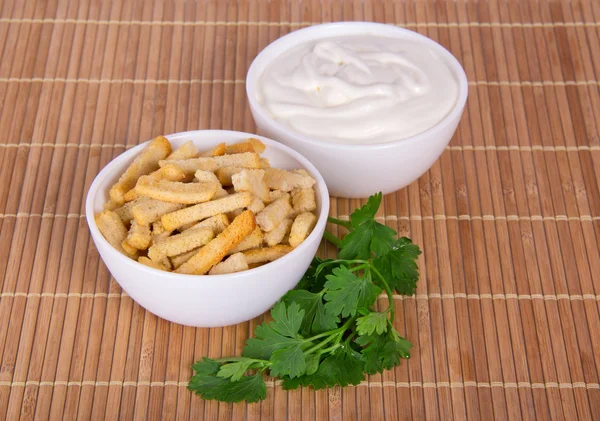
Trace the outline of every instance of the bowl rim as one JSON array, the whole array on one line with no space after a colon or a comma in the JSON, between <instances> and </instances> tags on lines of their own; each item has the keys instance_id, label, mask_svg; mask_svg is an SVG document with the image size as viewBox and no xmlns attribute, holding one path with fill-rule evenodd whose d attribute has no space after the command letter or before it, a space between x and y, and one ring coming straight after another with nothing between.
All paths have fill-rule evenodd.
<instances>
[{"instance_id":1,"label":"bowl rim","mask_svg":"<svg viewBox=\"0 0 600 421\"><path fill-rule=\"evenodd\" d=\"M313 25L293 31L273 41L257 54L250 66L246 78L246 95L256 121L257 116L279 131L302 142L315 146L333 149L359 151L388 149L403 144L423 141L442 131L456 119L461 117L468 95L468 80L464 69L456 57L442 45L432 39L417 32L404 28L389 24L361 21L344 21ZM318 139L293 130L269 116L264 108L256 99L257 84L262 74L258 74L258 67L269 52L281 49L286 51L302 43L306 35L320 31L330 31L325 37L331 37L344 34L345 29L351 32L359 29L389 32L391 38L393 31L400 39L402 36L417 39L430 46L444 56L450 69L458 80L459 93L455 104L448 114L433 126L424 131L408 137L384 143L364 144L349 144L329 142Z\"/></svg>"},{"instance_id":2,"label":"bowl rim","mask_svg":"<svg viewBox=\"0 0 600 421\"><path fill-rule=\"evenodd\" d=\"M293 149L269 138L250 133L228 130L193 130L184 132L179 132L163 136L170 140L186 139L191 136L218 135L218 134L240 136L239 140L250 137L258 138L267 146L278 150L299 161L301 165L313 175L317 184L321 201L321 208L316 225L306 239L289 253L276 260L255 268L231 274L207 275L192 275L163 271L149 267L125 256L113 247L104 237L99 230L95 222L94 201L100 190L101 185L114 174L113 167L123 161L127 161L139 153L151 140L146 141L122 153L110 161L95 177L86 195L85 211L87 224L94 242L99 241L107 246L117 263L127 265L133 269L152 274L159 275L164 279L183 281L197 281L201 278L209 277L218 281L220 286L226 283L233 282L250 275L257 275L269 271L276 270L278 266L283 266L297 255L297 251L301 251L309 247L308 243L316 240L318 233L325 229L330 206L329 194L326 183L320 173L309 160Z\"/></svg>"}]
</instances>

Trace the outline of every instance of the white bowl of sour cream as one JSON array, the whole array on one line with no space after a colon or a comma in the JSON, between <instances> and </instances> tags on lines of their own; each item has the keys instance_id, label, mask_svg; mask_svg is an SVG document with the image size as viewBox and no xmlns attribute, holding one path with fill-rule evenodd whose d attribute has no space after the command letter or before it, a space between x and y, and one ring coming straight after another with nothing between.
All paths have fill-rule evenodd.
<instances>
[{"instance_id":1,"label":"white bowl of sour cream","mask_svg":"<svg viewBox=\"0 0 600 421\"><path fill-rule=\"evenodd\" d=\"M246 86L251 111L260 132L293 148L309 159L318 169L324 178L332 195L351 198L366 197L380 190L385 194L395 191L413 182L429 169L444 151L455 131L462 115L468 94L468 85L464 69L452 54L433 40L412 31L390 25L362 22L341 22L312 26L293 32L271 43L255 58L248 72Z\"/></svg>"}]
</instances>

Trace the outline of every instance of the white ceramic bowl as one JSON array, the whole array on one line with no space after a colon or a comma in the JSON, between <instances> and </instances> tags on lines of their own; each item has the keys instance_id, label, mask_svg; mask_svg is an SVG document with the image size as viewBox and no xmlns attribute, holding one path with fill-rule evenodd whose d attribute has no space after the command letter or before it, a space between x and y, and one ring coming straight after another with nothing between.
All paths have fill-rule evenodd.
<instances>
[{"instance_id":1,"label":"white ceramic bowl","mask_svg":"<svg viewBox=\"0 0 600 421\"><path fill-rule=\"evenodd\" d=\"M413 182L428 170L441 155L453 136L463 112L468 93L468 84L464 70L454 56L439 44L428 38L415 32L391 25L363 22L340 22L313 26L298 30L278 39L266 47L255 59L251 65L247 75L246 88L251 111L260 133L284 143L301 153L313 163L322 174L332 195L342 197L355 198L366 197L381 190L385 194L395 191ZM257 101L257 85L262 75L271 62L283 53L299 44L329 37L366 34L415 40L426 44L444 58L459 84L459 95L455 106L445 118L433 127L417 135L388 143L365 145L345 145L326 142L297 132L273 119Z\"/></svg>"},{"instance_id":2,"label":"white ceramic bowl","mask_svg":"<svg viewBox=\"0 0 600 421\"><path fill-rule=\"evenodd\" d=\"M216 131L192 131L166 136L175 148L190 139L201 149L208 149L221 142L235 142L251 137L259 138L266 146L266 150L262 156L269 158L273 167L288 169L304 168L316 179L317 211L319 217L315 229L304 242L287 255L273 262L257 268L235 274L202 276L177 274L152 269L124 256L108 243L97 228L94 218L95 213L100 212L108 196L109 189L143 148L145 144L140 145L122 154L109 163L96 177L89 190L86 202L86 217L93 240L104 262L115 279L133 300L149 311L167 320L185 325L201 327L213 327L230 325L247 321L265 312L284 294L295 286L307 269L319 246L326 224L329 208L328 190L322 177L313 165L297 152L277 142L263 137L240 132Z\"/></svg>"}]
</instances>

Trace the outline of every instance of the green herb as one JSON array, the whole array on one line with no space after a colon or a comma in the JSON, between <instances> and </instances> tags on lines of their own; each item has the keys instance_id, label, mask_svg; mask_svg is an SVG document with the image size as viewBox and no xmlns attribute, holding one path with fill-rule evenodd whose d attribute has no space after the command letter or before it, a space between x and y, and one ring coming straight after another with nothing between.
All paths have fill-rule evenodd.
<instances>
[{"instance_id":1,"label":"green herb","mask_svg":"<svg viewBox=\"0 0 600 421\"><path fill-rule=\"evenodd\" d=\"M407 238L396 239L397 233L392 229L375 221L375 216L383 196L379 193L369 198L366 204L352 213L349 222L329 217L329 221L345 228L350 232L341 240L327 231L324 237L340 249L338 259L315 259L294 290L289 291L271 310L273 321L257 326L253 337L247 340L241 357L232 357L215 360L206 358L192 366L195 374L190 381L188 388L205 399L213 399L225 402L255 402L266 397L265 373L280 378L284 389L294 389L300 386L311 386L316 389L337 386L358 385L366 374L375 374L399 365L402 360L410 357L411 343L400 335L393 326L394 310L393 291L406 295L414 294L419 275L416 260L422 251ZM388 307L377 312L374 308L377 297L383 292L388 296Z\"/></svg>"}]
</instances>

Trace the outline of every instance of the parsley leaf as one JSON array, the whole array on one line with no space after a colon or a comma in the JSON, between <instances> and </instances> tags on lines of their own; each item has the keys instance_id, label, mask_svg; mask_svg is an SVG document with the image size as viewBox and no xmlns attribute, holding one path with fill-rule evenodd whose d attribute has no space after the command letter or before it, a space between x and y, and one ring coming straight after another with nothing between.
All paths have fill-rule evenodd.
<instances>
[{"instance_id":1,"label":"parsley leaf","mask_svg":"<svg viewBox=\"0 0 600 421\"><path fill-rule=\"evenodd\" d=\"M350 385L357 385L364 379L363 368L363 363L361 355L349 347L342 346L329 356L322 361L314 374L300 377L294 379L290 378L284 378L282 386L286 390L295 389L300 386L306 386L311 385L316 390L322 389L326 387L333 387L337 385L344 387Z\"/></svg>"},{"instance_id":2,"label":"parsley leaf","mask_svg":"<svg viewBox=\"0 0 600 421\"><path fill-rule=\"evenodd\" d=\"M229 383L229 391L226 402L239 402L243 400L247 401L249 403L255 402L262 400L266 397L266 385L263 378L259 373L254 375L242 377L239 381Z\"/></svg>"},{"instance_id":3,"label":"parsley leaf","mask_svg":"<svg viewBox=\"0 0 600 421\"><path fill-rule=\"evenodd\" d=\"M354 316L359 307L370 307L375 301L377 297L381 292L381 288L375 285L367 275L361 278L357 276L346 267L340 267L333 270L333 274L327 276L327 281L324 286L328 289L324 296L326 302L324 307L327 312L334 315L340 314L343 317Z\"/></svg>"},{"instance_id":4,"label":"parsley leaf","mask_svg":"<svg viewBox=\"0 0 600 421\"><path fill-rule=\"evenodd\" d=\"M297 336L304 316L304 312L297 303L293 303L288 307L283 302L278 302L271 311L274 321L270 323L264 323L256 327L255 332L255 337L248 339L242 353L243 357L258 358L268 360L274 352L279 349L301 344L303 340Z\"/></svg>"},{"instance_id":5,"label":"parsley leaf","mask_svg":"<svg viewBox=\"0 0 600 421\"><path fill-rule=\"evenodd\" d=\"M411 343L402 337L394 331L390 331L384 335L369 335L361 336L355 341L360 345L366 346L362 351L362 355L364 359L364 371L370 374L380 373L385 369L390 369L400 364L401 358L410 358Z\"/></svg>"},{"instance_id":6,"label":"parsley leaf","mask_svg":"<svg viewBox=\"0 0 600 421\"><path fill-rule=\"evenodd\" d=\"M416 261L421 252L418 246L412 243L410 239L403 237L394 242L393 246L384 254L374 259L373 262L374 267L380 272L387 281L390 287L397 290L400 294L409 295L413 295L416 289L416 284L419 277L418 267Z\"/></svg>"},{"instance_id":7,"label":"parsley leaf","mask_svg":"<svg viewBox=\"0 0 600 421\"><path fill-rule=\"evenodd\" d=\"M280 334L285 336L292 337L296 336L300 328L305 311L301 311L298 303L292 302L286 309L286 305L282 303L277 303L273 308L271 314L274 320L274 322L270 324L271 328Z\"/></svg>"},{"instance_id":8,"label":"parsley leaf","mask_svg":"<svg viewBox=\"0 0 600 421\"><path fill-rule=\"evenodd\" d=\"M220 365L218 362L209 359L205 357L202 363L195 363L195 367L200 366L200 371L190 379L188 386L189 390L201 396L205 399L216 399L226 401L228 394L227 386L231 383L229 379L218 377L216 375L219 369Z\"/></svg>"},{"instance_id":9,"label":"parsley leaf","mask_svg":"<svg viewBox=\"0 0 600 421\"><path fill-rule=\"evenodd\" d=\"M297 303L305 313L301 326L300 331L303 336L307 336L331 330L336 328L339 320L337 316L331 314L325 311L324 305L322 299L322 294L317 294L304 290L291 290L282 297L282 301L287 304Z\"/></svg>"},{"instance_id":10,"label":"parsley leaf","mask_svg":"<svg viewBox=\"0 0 600 421\"><path fill-rule=\"evenodd\" d=\"M205 376L217 374L218 370L219 372L220 364L216 361L207 357L203 357L202 361L198 361L192 365L192 369L200 376Z\"/></svg>"},{"instance_id":11,"label":"parsley leaf","mask_svg":"<svg viewBox=\"0 0 600 421\"><path fill-rule=\"evenodd\" d=\"M356 227L356 228L344 237L340 244L340 252L339 257L343 259L361 259L366 260L371 258L373 254L376 256L380 256L386 253L392 247L396 240L396 232L391 228L379 223L374 220L369 220Z\"/></svg>"},{"instance_id":12,"label":"parsley leaf","mask_svg":"<svg viewBox=\"0 0 600 421\"><path fill-rule=\"evenodd\" d=\"M342 265L343 264L332 259L327 259L323 260L317 257L314 257L311 265L305 274L296 286L295 290L307 290L316 293L321 292L326 281L326 276L331 273L333 269Z\"/></svg>"},{"instance_id":13,"label":"parsley leaf","mask_svg":"<svg viewBox=\"0 0 600 421\"><path fill-rule=\"evenodd\" d=\"M314 374L317 370L319 366L320 360L320 354L310 354L306 359L306 375L310 375Z\"/></svg>"},{"instance_id":14,"label":"parsley leaf","mask_svg":"<svg viewBox=\"0 0 600 421\"><path fill-rule=\"evenodd\" d=\"M355 210L350 216L352 227L356 228L361 224L374 218L380 206L382 199L382 193L380 192L368 198L367 202L360 208Z\"/></svg>"},{"instance_id":15,"label":"parsley leaf","mask_svg":"<svg viewBox=\"0 0 600 421\"><path fill-rule=\"evenodd\" d=\"M373 253L376 257L385 254L392 247L396 240L396 232L391 228L385 225L375 222L370 222L367 224L371 224L374 226L372 227L373 235L371 241L370 247Z\"/></svg>"},{"instance_id":16,"label":"parsley leaf","mask_svg":"<svg viewBox=\"0 0 600 421\"><path fill-rule=\"evenodd\" d=\"M387 313L375 312L371 312L359 318L356 320L357 330L358 334L362 336L365 335L371 335L376 332L379 336L380 335L387 331L388 323Z\"/></svg>"},{"instance_id":17,"label":"parsley leaf","mask_svg":"<svg viewBox=\"0 0 600 421\"><path fill-rule=\"evenodd\" d=\"M254 360L249 358L241 358L240 360L222 365L221 366L217 374L217 377L227 378L231 378L232 381L236 381L240 379L250 367L254 362Z\"/></svg>"},{"instance_id":18,"label":"parsley leaf","mask_svg":"<svg viewBox=\"0 0 600 421\"><path fill-rule=\"evenodd\" d=\"M371 221L369 221L359 226L344 237L340 244L340 249L339 258L348 260L357 259L361 259L366 260L371 258L371 253L370 246L373 233L370 228L371 224Z\"/></svg>"},{"instance_id":19,"label":"parsley leaf","mask_svg":"<svg viewBox=\"0 0 600 421\"><path fill-rule=\"evenodd\" d=\"M324 261L319 258L314 257L309 267L298 283L295 288L297 290L310 290L316 283L316 270L319 265Z\"/></svg>"},{"instance_id":20,"label":"parsley leaf","mask_svg":"<svg viewBox=\"0 0 600 421\"><path fill-rule=\"evenodd\" d=\"M296 344L291 346L275 350L271 356L271 363L270 372L272 376L280 376L287 375L291 378L302 376L306 371L306 361L300 344Z\"/></svg>"},{"instance_id":21,"label":"parsley leaf","mask_svg":"<svg viewBox=\"0 0 600 421\"><path fill-rule=\"evenodd\" d=\"M239 402L244 400L248 402L256 402L266 397L266 386L264 380L260 374L248 376L242 376L238 381L231 381L230 379L218 376L221 366L219 362L205 357L202 362L194 363L193 368L196 372L189 382L188 389L206 399L215 399L224 402Z\"/></svg>"}]
</instances>

